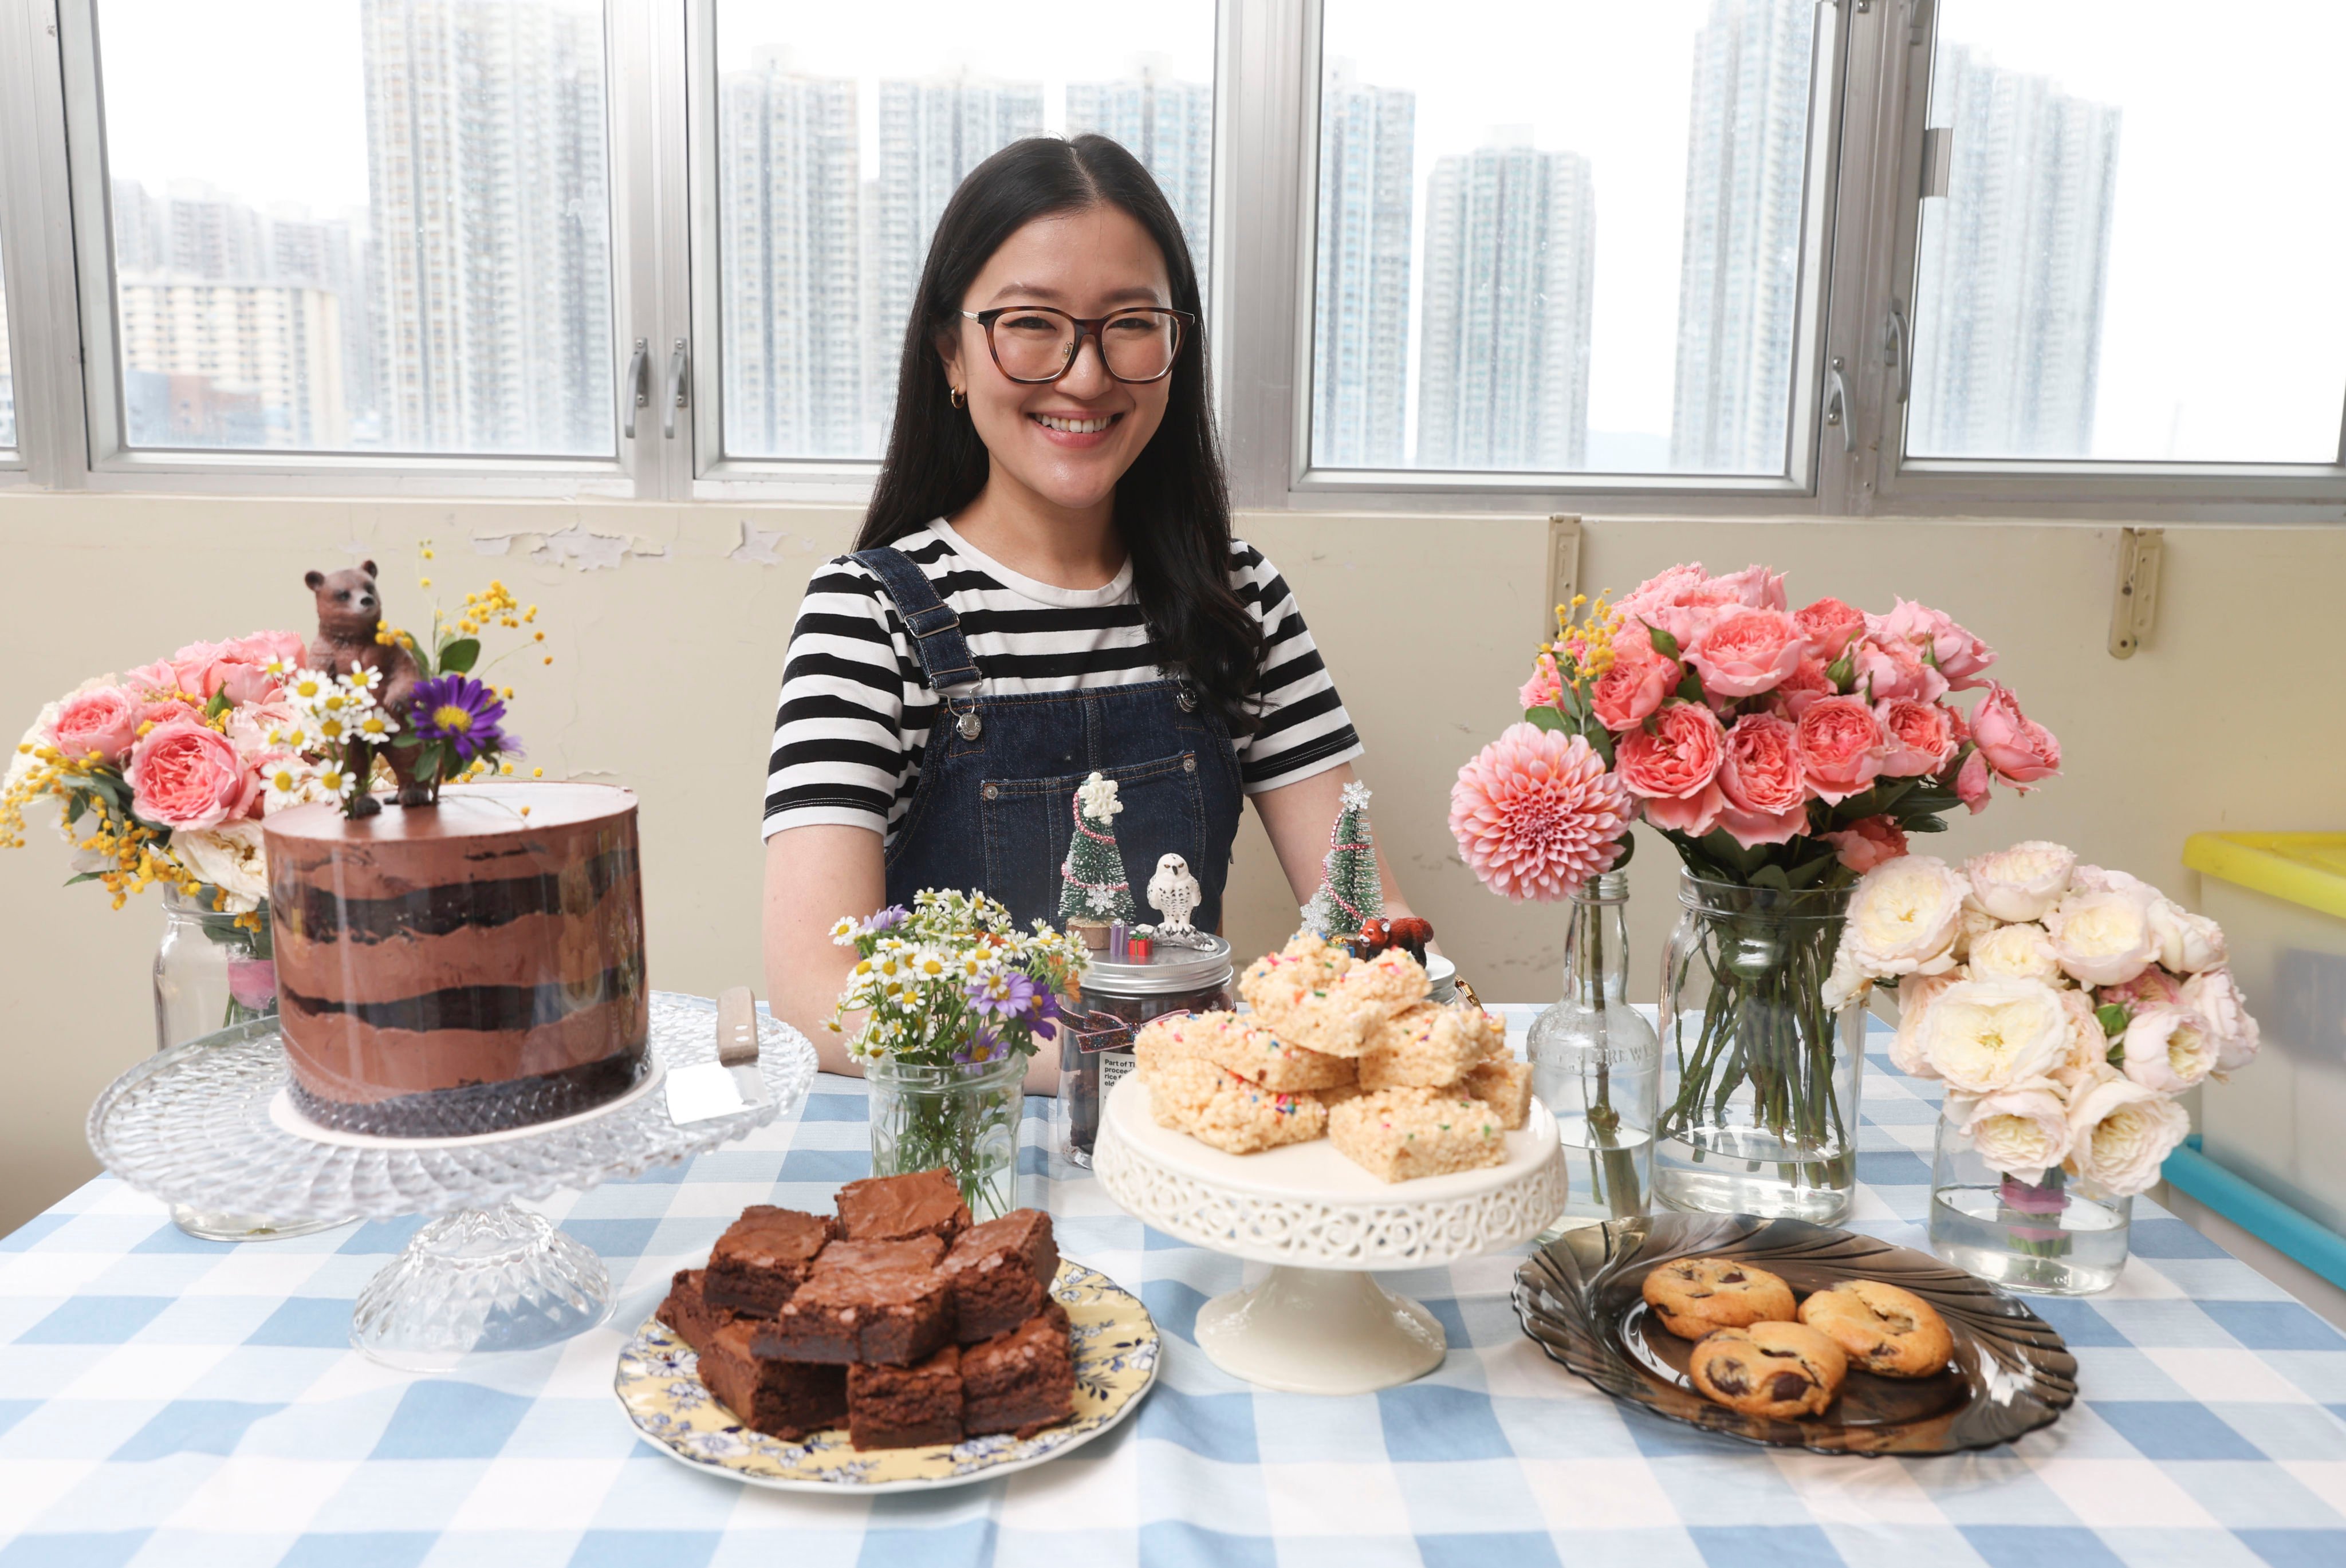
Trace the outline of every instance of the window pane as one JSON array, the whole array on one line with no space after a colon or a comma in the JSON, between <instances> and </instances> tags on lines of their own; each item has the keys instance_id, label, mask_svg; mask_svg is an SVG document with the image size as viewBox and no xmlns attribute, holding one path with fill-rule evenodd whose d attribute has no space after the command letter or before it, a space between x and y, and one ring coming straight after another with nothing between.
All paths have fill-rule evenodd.
<instances>
[{"instance_id":1,"label":"window pane","mask_svg":"<svg viewBox=\"0 0 2346 1568\"><path fill-rule=\"evenodd\" d=\"M1951 138L1945 196L1923 200L1915 288L1916 361L1906 446L1916 456L2334 463L2346 404L2346 296L2337 288L2338 257L2346 250L2346 210L2333 199L2335 154L2346 119L2333 77L2346 48L2346 10L2321 0L2262 6L2253 27L2218 25L2205 5L2149 0L2116 9L2076 0L1942 0L1928 117Z\"/></svg>"},{"instance_id":2,"label":"window pane","mask_svg":"<svg viewBox=\"0 0 2346 1568\"><path fill-rule=\"evenodd\" d=\"M723 443L729 456L877 458L892 416L907 315L934 226L951 192L972 167L1019 137L1098 131L1125 143L1152 172L1181 220L1202 283L1211 226L1214 0L1112 0L1069 15L960 0L852 6L824 0L718 0L719 256L723 330Z\"/></svg>"},{"instance_id":3,"label":"window pane","mask_svg":"<svg viewBox=\"0 0 2346 1568\"><path fill-rule=\"evenodd\" d=\"M1451 0L1432 27L1420 0L1327 0L1323 34L1311 450L1317 466L1655 473L1782 473L1799 322L1817 5L1806 0Z\"/></svg>"},{"instance_id":4,"label":"window pane","mask_svg":"<svg viewBox=\"0 0 2346 1568\"><path fill-rule=\"evenodd\" d=\"M98 10L126 437L132 446L609 456L616 447L603 14L597 0L104 0Z\"/></svg>"},{"instance_id":5,"label":"window pane","mask_svg":"<svg viewBox=\"0 0 2346 1568\"><path fill-rule=\"evenodd\" d=\"M0 268L0 449L13 449L16 443L15 410L5 289L5 268Z\"/></svg>"}]
</instances>

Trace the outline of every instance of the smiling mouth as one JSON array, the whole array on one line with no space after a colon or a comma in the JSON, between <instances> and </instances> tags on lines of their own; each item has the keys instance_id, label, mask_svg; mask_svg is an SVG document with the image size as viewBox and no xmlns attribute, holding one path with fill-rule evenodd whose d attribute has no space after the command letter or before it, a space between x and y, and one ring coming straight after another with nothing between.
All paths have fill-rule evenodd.
<instances>
[{"instance_id":1,"label":"smiling mouth","mask_svg":"<svg viewBox=\"0 0 2346 1568\"><path fill-rule=\"evenodd\" d=\"M1047 429L1063 433L1079 434L1101 433L1123 416L1119 413L1075 418L1032 412L1029 417Z\"/></svg>"}]
</instances>

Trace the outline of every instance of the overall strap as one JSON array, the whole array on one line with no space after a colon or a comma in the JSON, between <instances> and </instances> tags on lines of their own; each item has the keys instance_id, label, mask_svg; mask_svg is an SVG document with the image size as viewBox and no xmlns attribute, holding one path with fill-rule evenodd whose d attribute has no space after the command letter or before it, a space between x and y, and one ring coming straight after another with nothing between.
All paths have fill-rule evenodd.
<instances>
[{"instance_id":1,"label":"overall strap","mask_svg":"<svg viewBox=\"0 0 2346 1568\"><path fill-rule=\"evenodd\" d=\"M883 545L855 553L850 557L874 573L904 620L930 687L959 712L954 696L970 697L963 688L975 687L981 680L954 611L944 604L920 566L893 546Z\"/></svg>"}]
</instances>

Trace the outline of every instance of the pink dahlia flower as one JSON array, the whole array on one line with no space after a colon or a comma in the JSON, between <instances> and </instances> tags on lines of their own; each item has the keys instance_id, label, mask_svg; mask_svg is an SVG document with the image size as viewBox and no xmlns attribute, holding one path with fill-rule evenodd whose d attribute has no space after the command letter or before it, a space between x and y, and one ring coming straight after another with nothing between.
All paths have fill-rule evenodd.
<instances>
[{"instance_id":1,"label":"pink dahlia flower","mask_svg":"<svg viewBox=\"0 0 2346 1568\"><path fill-rule=\"evenodd\" d=\"M1461 769L1451 796L1450 825L1465 862L1489 888L1512 901L1552 901L1570 897L1591 877L1611 869L1622 854L1622 841L1633 820L1633 800L1627 790L1585 739L1517 722Z\"/></svg>"}]
</instances>

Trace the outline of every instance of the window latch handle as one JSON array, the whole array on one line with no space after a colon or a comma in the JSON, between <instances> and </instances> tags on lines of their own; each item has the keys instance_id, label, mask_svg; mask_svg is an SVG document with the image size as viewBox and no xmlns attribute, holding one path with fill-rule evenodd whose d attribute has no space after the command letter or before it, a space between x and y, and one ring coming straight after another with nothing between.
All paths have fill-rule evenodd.
<instances>
[{"instance_id":1,"label":"window latch handle","mask_svg":"<svg viewBox=\"0 0 2346 1568\"><path fill-rule=\"evenodd\" d=\"M676 411L688 405L689 392L689 366L687 339L675 340L668 378L662 417L664 437L673 439L677 433Z\"/></svg>"},{"instance_id":2,"label":"window latch handle","mask_svg":"<svg viewBox=\"0 0 2346 1568\"><path fill-rule=\"evenodd\" d=\"M1830 362L1827 378L1827 393L1822 418L1826 425L1839 427L1843 434L1845 452L1854 453L1856 445L1853 423L1850 416L1850 403L1847 385L1843 374L1844 360L1835 356Z\"/></svg>"},{"instance_id":3,"label":"window latch handle","mask_svg":"<svg viewBox=\"0 0 2346 1568\"><path fill-rule=\"evenodd\" d=\"M1908 326L1902 305L1894 299L1891 303L1883 336L1884 362L1897 370L1896 401L1902 404L1910 400L1912 372L1912 354Z\"/></svg>"},{"instance_id":4,"label":"window latch handle","mask_svg":"<svg viewBox=\"0 0 2346 1568\"><path fill-rule=\"evenodd\" d=\"M625 383L627 397L623 414L623 432L626 439L634 440L637 433L637 410L648 404L648 339L639 338L635 341Z\"/></svg>"}]
</instances>

